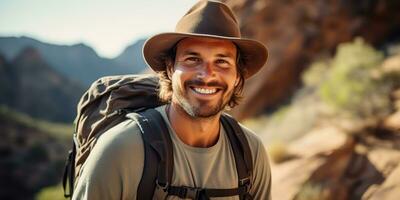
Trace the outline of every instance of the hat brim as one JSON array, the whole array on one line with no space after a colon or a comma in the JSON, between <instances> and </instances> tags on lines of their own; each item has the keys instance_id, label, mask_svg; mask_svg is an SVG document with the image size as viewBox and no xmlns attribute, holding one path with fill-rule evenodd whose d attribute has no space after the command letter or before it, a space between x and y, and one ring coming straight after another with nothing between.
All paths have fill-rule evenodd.
<instances>
[{"instance_id":1,"label":"hat brim","mask_svg":"<svg viewBox=\"0 0 400 200\"><path fill-rule=\"evenodd\" d=\"M237 45L240 51L241 58L243 62L242 66L245 70L244 76L246 79L252 76L258 72L262 68L266 62L268 57L268 52L265 46L259 42L254 40L244 38L228 37L219 36L203 34L193 34L170 32L172 33L163 33L159 34L147 39L143 47L143 56L148 65L156 72L165 71L165 64L163 61L162 55L169 51L176 43L185 38L192 37L205 37L210 38L227 40L231 41Z\"/></svg>"}]
</instances>

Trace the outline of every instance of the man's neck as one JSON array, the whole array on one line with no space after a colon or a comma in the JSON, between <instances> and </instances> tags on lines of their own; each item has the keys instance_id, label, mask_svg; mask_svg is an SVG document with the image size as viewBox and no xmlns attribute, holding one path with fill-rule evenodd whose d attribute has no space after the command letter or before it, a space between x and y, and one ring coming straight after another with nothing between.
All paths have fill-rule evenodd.
<instances>
[{"instance_id":1,"label":"man's neck","mask_svg":"<svg viewBox=\"0 0 400 200\"><path fill-rule=\"evenodd\" d=\"M166 112L173 129L181 141L190 146L197 147L204 147L202 148L210 147L217 143L219 136L220 125L219 120L221 115L219 114L213 117L207 118L194 118L186 113L179 105L173 103L166 106Z\"/></svg>"}]
</instances>

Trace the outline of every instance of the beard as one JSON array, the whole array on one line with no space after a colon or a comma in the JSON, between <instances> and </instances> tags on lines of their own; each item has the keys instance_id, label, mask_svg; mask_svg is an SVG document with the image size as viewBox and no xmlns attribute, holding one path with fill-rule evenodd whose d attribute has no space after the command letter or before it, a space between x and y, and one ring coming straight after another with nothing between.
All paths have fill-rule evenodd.
<instances>
[{"instance_id":1,"label":"beard","mask_svg":"<svg viewBox=\"0 0 400 200\"><path fill-rule=\"evenodd\" d=\"M225 109L227 105L233 94L233 89L227 93L227 85L223 83L219 83L214 81L207 83L201 80L196 80L191 80L185 81L182 88L177 85L173 85L173 92L176 100L178 104L187 114L193 118L210 118L215 116ZM218 91L223 93L216 103L214 103L204 100L194 99L190 100L189 95L190 95L188 90L192 90L190 88L196 86L205 86L223 88ZM226 93L226 98L223 97Z\"/></svg>"}]
</instances>

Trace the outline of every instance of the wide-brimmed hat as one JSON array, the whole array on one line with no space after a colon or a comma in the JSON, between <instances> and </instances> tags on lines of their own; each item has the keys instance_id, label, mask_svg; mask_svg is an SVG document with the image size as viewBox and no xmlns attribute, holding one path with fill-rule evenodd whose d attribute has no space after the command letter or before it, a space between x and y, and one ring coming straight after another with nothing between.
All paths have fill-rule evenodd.
<instances>
[{"instance_id":1,"label":"wide-brimmed hat","mask_svg":"<svg viewBox=\"0 0 400 200\"><path fill-rule=\"evenodd\" d=\"M170 32L158 34L148 39L143 46L143 55L148 65L156 72L164 71L166 67L163 56L182 39L190 37L204 37L227 40L231 41L236 44L240 52L240 56L243 62L241 67L245 68L245 78L249 78L261 69L267 60L268 52L265 46L258 41L244 38L241 37L240 29L236 18L232 11L227 5L217 1L210 1L202 0L197 3L181 18L177 24L174 32Z\"/></svg>"}]
</instances>

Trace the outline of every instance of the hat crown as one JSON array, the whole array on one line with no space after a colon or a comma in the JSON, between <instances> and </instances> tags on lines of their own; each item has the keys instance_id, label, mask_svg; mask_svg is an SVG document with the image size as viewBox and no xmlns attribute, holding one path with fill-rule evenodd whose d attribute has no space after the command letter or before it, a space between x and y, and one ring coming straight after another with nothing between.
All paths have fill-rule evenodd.
<instances>
[{"instance_id":1,"label":"hat crown","mask_svg":"<svg viewBox=\"0 0 400 200\"><path fill-rule=\"evenodd\" d=\"M200 34L213 35L227 37L241 37L240 29L235 16L229 7L222 3L216 1L212 1L202 0L192 7L180 20L177 24L175 31L179 33L187 33Z\"/></svg>"},{"instance_id":2,"label":"hat crown","mask_svg":"<svg viewBox=\"0 0 400 200\"><path fill-rule=\"evenodd\" d=\"M160 33L147 39L143 47L143 55L147 63L154 71L159 72L166 70L165 55L168 55L173 47L177 45L182 39L196 37L203 37L212 38L230 41L234 43L240 52L242 62L241 66L245 72L244 76L246 79L252 76L262 68L268 57L268 52L265 46L261 43L255 40L247 39L241 37L240 30L237 19L230 8L225 4L217 1L209 0L200 0L180 19L176 26L175 32Z\"/></svg>"}]
</instances>

